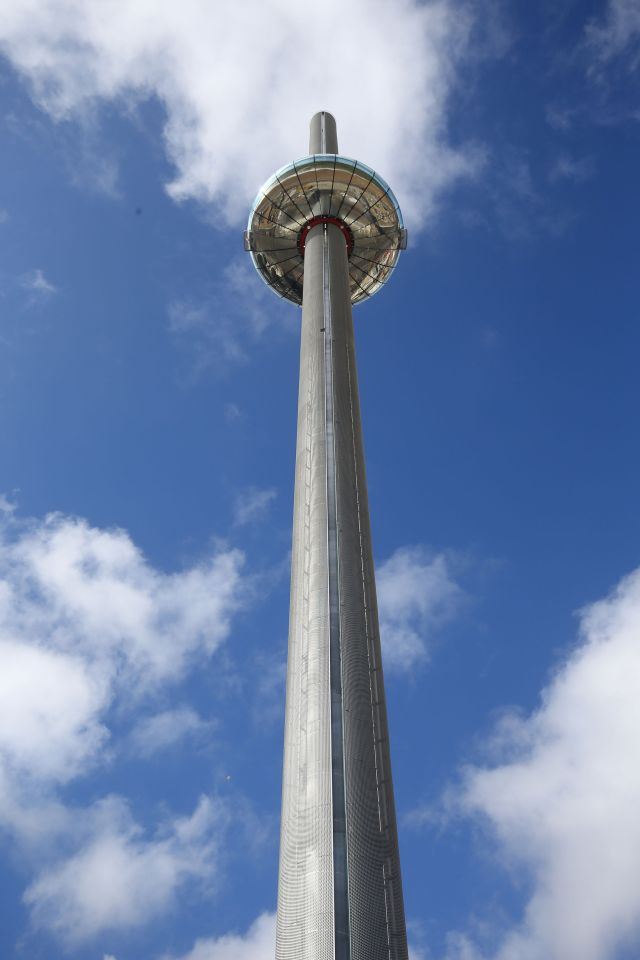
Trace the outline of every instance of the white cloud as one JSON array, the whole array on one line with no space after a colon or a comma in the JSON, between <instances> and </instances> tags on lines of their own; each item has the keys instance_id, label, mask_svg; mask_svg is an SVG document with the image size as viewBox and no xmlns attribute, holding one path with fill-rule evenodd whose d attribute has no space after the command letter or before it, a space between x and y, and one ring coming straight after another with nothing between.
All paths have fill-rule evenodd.
<instances>
[{"instance_id":1,"label":"white cloud","mask_svg":"<svg viewBox=\"0 0 640 960\"><path fill-rule=\"evenodd\" d=\"M234 519L237 526L258 521L266 515L278 492L273 488L264 488L250 487L237 495L234 506Z\"/></svg>"},{"instance_id":2,"label":"white cloud","mask_svg":"<svg viewBox=\"0 0 640 960\"><path fill-rule=\"evenodd\" d=\"M145 838L141 829L133 820L127 806L120 797L108 797L90 811L90 836L75 854L45 870L26 891L24 898L36 927L49 929L70 943L78 943L106 930L138 927L171 908L180 889L193 882L210 886L214 878L220 832L226 816L222 807L205 797L201 798L192 816L171 820L151 839Z\"/></svg>"},{"instance_id":3,"label":"white cloud","mask_svg":"<svg viewBox=\"0 0 640 960\"><path fill-rule=\"evenodd\" d=\"M4 224L8 221L9 217L8 211L6 209L0 208L0 224Z\"/></svg>"},{"instance_id":4,"label":"white cloud","mask_svg":"<svg viewBox=\"0 0 640 960\"><path fill-rule=\"evenodd\" d=\"M66 782L87 768L108 736L108 731L99 721L99 714L108 701L108 684L98 675L94 674L81 658L22 642L0 641L0 660L2 667L0 674L0 763L10 769L13 775L37 773L39 778Z\"/></svg>"},{"instance_id":5,"label":"white cloud","mask_svg":"<svg viewBox=\"0 0 640 960\"><path fill-rule=\"evenodd\" d=\"M244 936L236 934L228 934L218 938L198 939L191 951L179 958L166 955L162 960L273 960L275 949L275 914L262 914L252 925Z\"/></svg>"},{"instance_id":6,"label":"white cloud","mask_svg":"<svg viewBox=\"0 0 640 960\"><path fill-rule=\"evenodd\" d=\"M405 547L399 549L377 569L376 574L381 636L385 668L399 670L408 670L428 657L429 645L438 627L452 615L462 602L464 593L452 576L450 557L444 554L433 554L420 547Z\"/></svg>"},{"instance_id":7,"label":"white cloud","mask_svg":"<svg viewBox=\"0 0 640 960\"><path fill-rule=\"evenodd\" d=\"M20 285L35 296L41 299L47 298L57 292L57 288L46 277L41 269L37 268L27 272L20 277Z\"/></svg>"},{"instance_id":8,"label":"white cloud","mask_svg":"<svg viewBox=\"0 0 640 960\"><path fill-rule=\"evenodd\" d=\"M170 908L187 884L212 888L220 858L219 839L228 819L221 805L203 797L192 816L171 819L150 836L134 821L123 798L110 797L83 809L62 803L61 788L109 761L122 745L145 757L179 739L212 728L186 706L135 720L142 704L146 710L156 695L177 682L195 663L201 664L227 637L233 617L248 597L241 552L221 546L199 564L171 575L153 568L124 530L100 530L77 518L51 514L43 521L20 521L11 503L0 500L0 827L19 843L22 860L36 874L24 897L35 925L49 930L70 943L82 941L103 930L138 926ZM117 716L118 739L112 745L111 720Z\"/></svg>"},{"instance_id":9,"label":"white cloud","mask_svg":"<svg viewBox=\"0 0 640 960\"><path fill-rule=\"evenodd\" d=\"M151 566L124 530L100 530L79 519L50 514L42 524L30 525L14 540L0 541L0 571L5 587L4 603L0 610L0 626L7 632L71 655L79 655L94 663L98 662L110 673L117 673L120 681L131 680L148 684L165 680L181 672L196 652L211 653L228 634L231 616L240 604L242 554L236 550L221 550L200 564L182 572L166 575Z\"/></svg>"},{"instance_id":10,"label":"white cloud","mask_svg":"<svg viewBox=\"0 0 640 960\"><path fill-rule=\"evenodd\" d=\"M305 6L280 0L267 4L254 0L238 4L200 0L158 5L150 0L76 3L71 0L6 0L0 12L0 48L29 82L36 102L55 118L87 117L99 102L114 101L126 107L155 96L166 108L165 144L176 173L168 191L178 200L191 197L216 205L230 222L240 223L257 188L280 165L307 152L307 121L318 109L330 109L338 118L341 150L375 167L392 183L412 227L422 223L444 188L476 168L475 151L449 145L445 114L460 66L468 51L471 23L470 6L447 0L397 0L392 6L382 0L327 0L311 30ZM376 76L375 98L356 97L344 73L356 52L358 78Z\"/></svg>"},{"instance_id":11,"label":"white cloud","mask_svg":"<svg viewBox=\"0 0 640 960\"><path fill-rule=\"evenodd\" d=\"M625 945L638 946L640 937L640 701L640 569L620 582L610 596L581 612L581 641L542 693L540 708L529 717L509 713L498 727L492 746L499 756L494 765L467 768L455 805L463 814L481 819L497 841L504 860L531 881L531 894L520 926L507 933L494 955L501 960L613 960ZM480 957L469 939L459 936L452 940L452 957Z\"/></svg>"},{"instance_id":12,"label":"white cloud","mask_svg":"<svg viewBox=\"0 0 640 960\"><path fill-rule=\"evenodd\" d=\"M204 721L195 711L188 707L183 707L165 711L140 719L131 732L129 739L130 748L135 753L143 757L148 757L160 751L176 744L186 738L212 731L214 724Z\"/></svg>"},{"instance_id":13,"label":"white cloud","mask_svg":"<svg viewBox=\"0 0 640 960\"><path fill-rule=\"evenodd\" d=\"M171 575L153 568L123 530L100 530L77 518L53 515L40 522L19 523L9 510L0 526L0 705L0 821L27 843L64 827L64 812L50 791L88 772L108 757L110 710L116 706L130 718L136 705L168 684L174 684L192 665L211 655L227 636L233 615L246 601L246 583L241 572L243 557L240 551L222 548L196 566ZM171 736L165 717L137 731L146 750ZM198 721L180 710L171 717L184 734Z\"/></svg>"}]
</instances>

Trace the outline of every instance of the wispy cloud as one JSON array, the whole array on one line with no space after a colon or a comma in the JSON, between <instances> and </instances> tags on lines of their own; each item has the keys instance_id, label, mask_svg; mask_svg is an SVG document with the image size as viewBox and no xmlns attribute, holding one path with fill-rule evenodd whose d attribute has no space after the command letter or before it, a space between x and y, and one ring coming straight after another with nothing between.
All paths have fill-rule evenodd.
<instances>
[{"instance_id":1,"label":"wispy cloud","mask_svg":"<svg viewBox=\"0 0 640 960\"><path fill-rule=\"evenodd\" d=\"M21 275L19 281L21 287L32 294L34 299L41 300L47 299L58 292L58 288L46 278L42 270L37 267Z\"/></svg>"},{"instance_id":2,"label":"wispy cloud","mask_svg":"<svg viewBox=\"0 0 640 960\"><path fill-rule=\"evenodd\" d=\"M277 495L275 488L264 488L250 487L237 494L234 505L234 521L238 526L256 522L265 517Z\"/></svg>"},{"instance_id":3,"label":"wispy cloud","mask_svg":"<svg viewBox=\"0 0 640 960\"><path fill-rule=\"evenodd\" d=\"M589 50L600 64L607 63L616 58L625 57L629 69L636 70L640 64L640 2L636 0L608 0L602 16L589 22L586 28L586 37Z\"/></svg>"},{"instance_id":4,"label":"wispy cloud","mask_svg":"<svg viewBox=\"0 0 640 960\"><path fill-rule=\"evenodd\" d=\"M232 402L227 402L224 406L224 413L225 419L229 424L236 423L244 418L244 414L238 405Z\"/></svg>"},{"instance_id":5,"label":"wispy cloud","mask_svg":"<svg viewBox=\"0 0 640 960\"><path fill-rule=\"evenodd\" d=\"M276 722L281 722L284 714L286 679L286 660L282 655L262 655L257 658L256 667L256 694L252 706L252 712L255 725L263 730L268 728Z\"/></svg>"},{"instance_id":6,"label":"wispy cloud","mask_svg":"<svg viewBox=\"0 0 640 960\"><path fill-rule=\"evenodd\" d=\"M16 512L16 504L3 494L0 494L0 515L5 515L0 517L0 523L9 519Z\"/></svg>"},{"instance_id":7,"label":"wispy cloud","mask_svg":"<svg viewBox=\"0 0 640 960\"><path fill-rule=\"evenodd\" d=\"M385 666L393 670L408 670L428 658L431 644L440 626L458 610L464 601L465 593L453 577L453 557L444 553L436 554L421 547L405 547L399 549L378 567L376 574L382 647Z\"/></svg>"},{"instance_id":8,"label":"wispy cloud","mask_svg":"<svg viewBox=\"0 0 640 960\"><path fill-rule=\"evenodd\" d=\"M531 893L521 923L504 934L497 946L482 951L466 936L458 933L451 941L450 958L477 960L486 955L501 960L610 960L626 947L638 946L640 936L640 769L640 569L623 579L609 597L581 611L581 640L541 694L540 707L527 718L512 710L504 716L488 744L496 761L483 766L468 766L458 789L448 796L450 809L481 824L494 839L502 860L531 881Z\"/></svg>"},{"instance_id":9,"label":"wispy cloud","mask_svg":"<svg viewBox=\"0 0 640 960\"><path fill-rule=\"evenodd\" d=\"M256 279L254 267L248 258L229 263L222 272L220 281L202 296L175 300L169 307L169 329L186 351L192 365L194 376L198 377L208 372L223 375L236 365L247 362L252 352L268 331L296 329L292 319L298 315L297 308L279 305L267 287Z\"/></svg>"},{"instance_id":10,"label":"wispy cloud","mask_svg":"<svg viewBox=\"0 0 640 960\"><path fill-rule=\"evenodd\" d=\"M572 74L577 68L582 74L582 87L577 97L572 82L558 87L555 100L546 107L547 120L552 129L566 133L585 123L606 127L640 119L640 101L637 83L633 83L640 69L640 0L605 0L594 15L589 14L577 43L569 57L563 57L563 65L570 64Z\"/></svg>"},{"instance_id":11,"label":"wispy cloud","mask_svg":"<svg viewBox=\"0 0 640 960\"><path fill-rule=\"evenodd\" d=\"M225 370L229 364L246 361L247 355L239 332L220 299L214 297L197 301L193 299L177 300L169 306L169 331L189 344L195 357L195 370L199 373L208 368L213 368L219 371Z\"/></svg>"},{"instance_id":12,"label":"wispy cloud","mask_svg":"<svg viewBox=\"0 0 640 960\"><path fill-rule=\"evenodd\" d=\"M568 180L577 183L583 183L594 177L596 170L596 166L594 158L589 156L577 158L562 153L555 161L552 165L549 174L549 180L552 182L567 181Z\"/></svg>"},{"instance_id":13,"label":"wispy cloud","mask_svg":"<svg viewBox=\"0 0 640 960\"><path fill-rule=\"evenodd\" d=\"M74 125L61 144L63 159L71 182L77 187L88 192L100 194L116 199L122 196L120 181L120 159L118 148L112 143L106 144L96 117L84 113L78 124Z\"/></svg>"},{"instance_id":14,"label":"wispy cloud","mask_svg":"<svg viewBox=\"0 0 640 960\"><path fill-rule=\"evenodd\" d=\"M184 706L141 718L134 726L129 736L129 747L132 752L146 758L175 745L188 738L205 735L210 736L215 727L212 722L203 720L191 707Z\"/></svg>"},{"instance_id":15,"label":"wispy cloud","mask_svg":"<svg viewBox=\"0 0 640 960\"><path fill-rule=\"evenodd\" d=\"M498 230L510 241L527 242L541 234L560 235L574 219L574 215L568 207L559 207L557 197L550 199L547 194L548 182L541 181L535 170L534 156L529 148L503 142L500 147L494 150L486 164L486 172L475 196L479 206L459 209L457 216L463 224L473 229L481 228L491 232ZM586 162L583 170L576 165L570 167L569 157L562 157L552 168L547 180L571 176L575 179L582 173L586 174L587 168ZM555 114L550 106L547 115L550 123Z\"/></svg>"},{"instance_id":16,"label":"wispy cloud","mask_svg":"<svg viewBox=\"0 0 640 960\"><path fill-rule=\"evenodd\" d=\"M600 11L587 22L579 52L581 61L584 65L589 86L585 103L581 105L587 118L603 126L640 119L640 98L638 94L637 78L640 71L640 2L636 0L607 0Z\"/></svg>"},{"instance_id":17,"label":"wispy cloud","mask_svg":"<svg viewBox=\"0 0 640 960\"><path fill-rule=\"evenodd\" d=\"M99 16L94 5L75 5L62 0L5 0L0 28L0 48L29 83L36 102L54 118L88 118L102 102L111 101L129 110L143 99L156 98L166 110L165 144L176 174L167 190L178 200L193 198L215 205L230 222L239 223L255 190L277 167L306 151L306 120L320 108L334 110L340 123L342 151L375 166L393 185L412 227L423 224L444 189L476 168L475 150L448 142L446 110L471 43L474 5L442 0L426 4L413 0L397 0L392 7L383 0L326 0L325 15L311 31L302 7L290 4L266 5L258 0L218 5L215 12L206 0L196 0L187 6L161 4L150 19L147 5L113 0L109 17ZM378 76L375 107L365 108L344 80L344 66L353 56L353 37L358 36L358 69L362 76ZM211 49L219 52L212 64Z\"/></svg>"}]
</instances>

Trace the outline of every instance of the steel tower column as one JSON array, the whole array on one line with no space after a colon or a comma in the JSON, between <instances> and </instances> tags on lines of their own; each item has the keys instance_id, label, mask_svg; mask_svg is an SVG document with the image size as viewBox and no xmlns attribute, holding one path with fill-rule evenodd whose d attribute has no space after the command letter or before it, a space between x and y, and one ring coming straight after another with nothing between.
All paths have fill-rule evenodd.
<instances>
[{"instance_id":1,"label":"steel tower column","mask_svg":"<svg viewBox=\"0 0 640 960\"><path fill-rule=\"evenodd\" d=\"M327 206L327 193L310 194L309 227L304 237L304 267L288 665L276 960L407 960L407 950L378 623L351 306L350 275L345 231ZM323 112L312 119L310 154L338 154L335 120Z\"/></svg>"}]
</instances>

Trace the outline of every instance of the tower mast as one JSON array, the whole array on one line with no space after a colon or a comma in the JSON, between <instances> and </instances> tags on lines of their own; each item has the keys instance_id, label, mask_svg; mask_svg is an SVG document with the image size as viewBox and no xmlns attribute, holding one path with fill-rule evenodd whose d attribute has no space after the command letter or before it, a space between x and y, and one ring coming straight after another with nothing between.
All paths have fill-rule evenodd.
<instances>
[{"instance_id":1,"label":"tower mast","mask_svg":"<svg viewBox=\"0 0 640 960\"><path fill-rule=\"evenodd\" d=\"M323 111L311 120L310 156L278 172L262 189L251 213L246 243L262 276L279 294L302 304L302 317L288 660L276 960L408 960L382 666L351 304L373 294L386 280L407 240L399 209L389 187L368 167L339 156L335 119Z\"/></svg>"}]
</instances>

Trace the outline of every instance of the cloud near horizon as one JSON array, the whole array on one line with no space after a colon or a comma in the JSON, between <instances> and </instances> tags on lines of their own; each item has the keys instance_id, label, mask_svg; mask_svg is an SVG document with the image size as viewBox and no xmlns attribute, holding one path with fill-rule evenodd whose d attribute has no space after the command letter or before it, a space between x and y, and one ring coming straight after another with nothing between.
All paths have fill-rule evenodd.
<instances>
[{"instance_id":1,"label":"cloud near horizon","mask_svg":"<svg viewBox=\"0 0 640 960\"><path fill-rule=\"evenodd\" d=\"M208 938L198 939L190 952L179 957L166 954L160 960L273 960L275 952L275 915L264 913L258 917L245 934L230 933L217 938Z\"/></svg>"},{"instance_id":2,"label":"cloud near horizon","mask_svg":"<svg viewBox=\"0 0 640 960\"><path fill-rule=\"evenodd\" d=\"M228 636L233 618L250 596L242 552L222 546L193 567L171 574L154 568L123 529L98 529L82 519L53 513L42 520L19 520L10 502L1 499L0 512L0 830L17 844L24 863L34 878L24 897L36 926L50 929L72 944L103 930L142 924L172 904L178 890L191 881L211 882L212 864L225 817L220 804L204 797L190 817L171 818L149 837L133 819L125 799L113 795L78 808L63 791L70 784L107 765L120 750L147 756L203 729L205 723L187 706L152 713L157 697L175 687L198 661L201 666ZM118 738L111 732L116 718Z\"/></svg>"},{"instance_id":3,"label":"cloud near horizon","mask_svg":"<svg viewBox=\"0 0 640 960\"><path fill-rule=\"evenodd\" d=\"M580 644L571 651L541 695L540 707L527 718L514 710L504 715L489 744L495 762L465 768L461 784L447 799L452 812L479 822L494 841L501 861L528 881L530 893L521 923L503 935L497 948L482 950L463 934L452 935L449 960L608 960L640 942L640 718L640 568L623 579L609 596L580 612Z\"/></svg>"},{"instance_id":4,"label":"cloud near horizon","mask_svg":"<svg viewBox=\"0 0 640 960\"><path fill-rule=\"evenodd\" d=\"M180 957L166 954L159 960L273 960L275 953L276 927L276 914L264 913L257 918L244 935L236 933L230 933L217 938L199 938L190 951ZM409 946L409 960L422 960L422 954Z\"/></svg>"},{"instance_id":5,"label":"cloud near horizon","mask_svg":"<svg viewBox=\"0 0 640 960\"><path fill-rule=\"evenodd\" d=\"M164 140L175 175L167 190L176 200L193 199L217 206L229 223L240 223L257 188L281 165L307 153L309 117L322 108L337 116L341 151L374 166L392 184L412 228L432 214L443 190L478 168L479 152L472 146L450 144L446 112L469 48L473 22L470 5L444 0L398 0L391 6L382 0L326 0L323 16L310 23L306 7L281 0L268 4L253 0L240 4L191 0L178 5L123 0L78 4L70 0L6 0L0 12L0 49L28 83L34 99L54 120L87 118L101 103L114 102L128 112L146 100L158 100L165 110ZM354 55L357 77L377 77L372 98L354 95L352 81Z\"/></svg>"}]
</instances>

